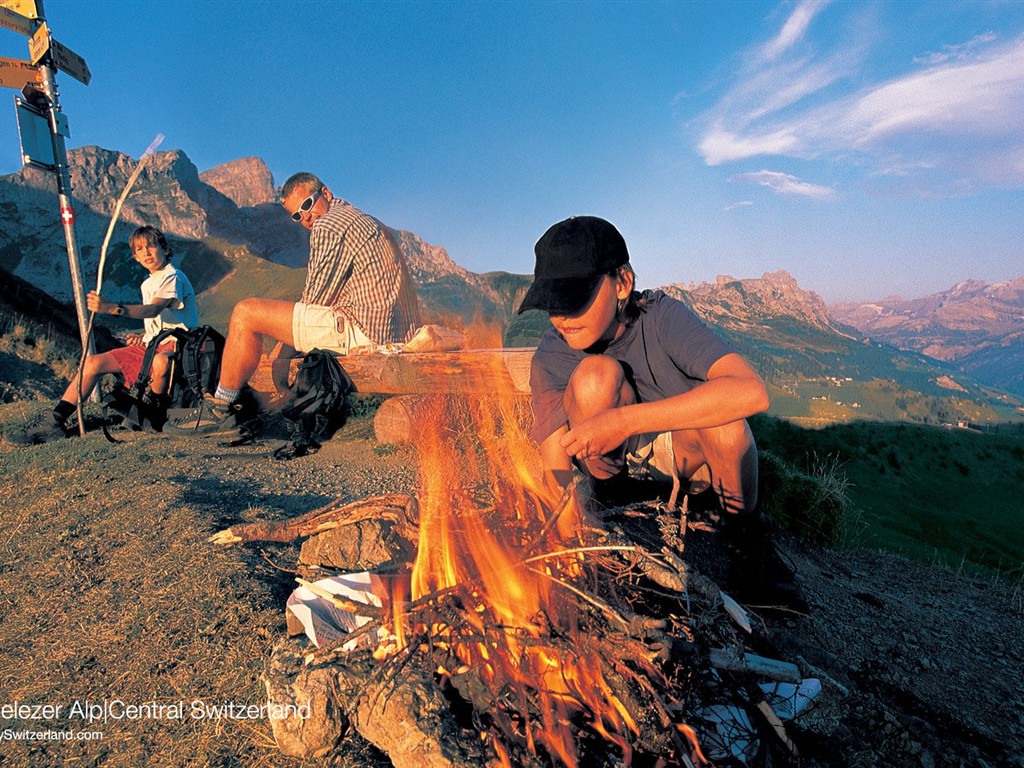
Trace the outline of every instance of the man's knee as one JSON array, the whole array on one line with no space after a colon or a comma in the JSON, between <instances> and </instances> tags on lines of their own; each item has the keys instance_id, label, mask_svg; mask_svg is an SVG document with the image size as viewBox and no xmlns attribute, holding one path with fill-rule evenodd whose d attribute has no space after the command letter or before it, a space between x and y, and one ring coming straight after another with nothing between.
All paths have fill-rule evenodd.
<instances>
[{"instance_id":1,"label":"man's knee","mask_svg":"<svg viewBox=\"0 0 1024 768\"><path fill-rule=\"evenodd\" d=\"M262 300L255 298L248 298L240 301L234 306L228 326L232 329L240 330L252 328L256 320L261 316L261 308Z\"/></svg>"},{"instance_id":2,"label":"man's knee","mask_svg":"<svg viewBox=\"0 0 1024 768\"><path fill-rule=\"evenodd\" d=\"M615 359L602 355L588 355L579 363L570 378L567 390L575 404L582 407L598 407L605 408L620 404L621 394L625 380L625 375L621 364Z\"/></svg>"}]
</instances>

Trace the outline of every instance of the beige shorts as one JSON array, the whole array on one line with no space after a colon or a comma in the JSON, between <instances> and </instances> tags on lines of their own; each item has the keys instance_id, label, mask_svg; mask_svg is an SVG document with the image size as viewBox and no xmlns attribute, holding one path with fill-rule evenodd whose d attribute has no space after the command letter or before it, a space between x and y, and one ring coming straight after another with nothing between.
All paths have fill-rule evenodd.
<instances>
[{"instance_id":1,"label":"beige shorts","mask_svg":"<svg viewBox=\"0 0 1024 768\"><path fill-rule=\"evenodd\" d=\"M292 325L294 346L299 352L306 353L315 348L338 353L343 355L355 348L374 344L356 324L332 308L316 305L296 303L294 308Z\"/></svg>"},{"instance_id":2,"label":"beige shorts","mask_svg":"<svg viewBox=\"0 0 1024 768\"><path fill-rule=\"evenodd\" d=\"M637 436L636 445L630 447L625 458L630 476L638 479L671 482L676 472L672 435L670 431L660 433L647 433Z\"/></svg>"}]
</instances>

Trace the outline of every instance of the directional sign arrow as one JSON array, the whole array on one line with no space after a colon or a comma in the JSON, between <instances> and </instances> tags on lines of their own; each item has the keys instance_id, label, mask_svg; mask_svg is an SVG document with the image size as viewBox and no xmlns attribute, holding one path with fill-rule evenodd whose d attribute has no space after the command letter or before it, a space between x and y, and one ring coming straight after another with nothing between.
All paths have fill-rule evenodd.
<instances>
[{"instance_id":1,"label":"directional sign arrow","mask_svg":"<svg viewBox=\"0 0 1024 768\"><path fill-rule=\"evenodd\" d=\"M27 61L0 57L0 86L14 88L20 90L30 83L42 86L42 81L39 71Z\"/></svg>"},{"instance_id":2,"label":"directional sign arrow","mask_svg":"<svg viewBox=\"0 0 1024 768\"><path fill-rule=\"evenodd\" d=\"M38 9L36 0L0 0L0 6L4 7L30 19L38 18Z\"/></svg>"},{"instance_id":3,"label":"directional sign arrow","mask_svg":"<svg viewBox=\"0 0 1024 768\"><path fill-rule=\"evenodd\" d=\"M30 60L33 65L38 65L43 56L49 51L51 40L48 26L44 21L29 39L28 44L30 56Z\"/></svg>"},{"instance_id":4,"label":"directional sign arrow","mask_svg":"<svg viewBox=\"0 0 1024 768\"><path fill-rule=\"evenodd\" d=\"M26 36L31 36L33 32L33 24L31 20L14 11L4 7L0 7L0 26L7 28L20 33Z\"/></svg>"},{"instance_id":5,"label":"directional sign arrow","mask_svg":"<svg viewBox=\"0 0 1024 768\"><path fill-rule=\"evenodd\" d=\"M51 45L54 60L56 67L87 86L91 79L91 74L85 59L56 40L52 40Z\"/></svg>"}]
</instances>

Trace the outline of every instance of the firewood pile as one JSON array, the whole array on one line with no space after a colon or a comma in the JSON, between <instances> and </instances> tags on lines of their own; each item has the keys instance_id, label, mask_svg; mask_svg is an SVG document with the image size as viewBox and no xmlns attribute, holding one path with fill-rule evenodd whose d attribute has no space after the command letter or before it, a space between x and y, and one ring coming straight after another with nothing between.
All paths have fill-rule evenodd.
<instances>
[{"instance_id":1,"label":"firewood pile","mask_svg":"<svg viewBox=\"0 0 1024 768\"><path fill-rule=\"evenodd\" d=\"M366 604L318 590L334 608L360 618L361 626L332 640L313 644L293 615L289 617L290 637L277 645L264 676L272 710L292 714L271 720L280 750L300 758L329 756L351 728L383 752L394 766L507 766L720 765L771 753L794 758L799 751L767 688L781 682L794 692L803 680L797 666L764 656L751 615L719 589L721 553L716 542L714 513L683 498L680 505L656 502L597 512L575 485L551 504L522 488L530 473L494 470L518 465L508 454L487 456L454 446L451 454L437 448L469 432L446 430L420 448L421 462L441 461L448 471L424 470L418 499L396 493L325 507L290 521L236 526L213 537L220 543L304 538L298 570L305 585L346 570L374 572L377 597ZM513 426L487 421L473 432L489 449L521 443Z\"/></svg>"},{"instance_id":2,"label":"firewood pile","mask_svg":"<svg viewBox=\"0 0 1024 768\"><path fill-rule=\"evenodd\" d=\"M372 618L344 641L363 639L355 650L342 650L341 642L314 647L291 619L294 636L278 645L265 676L269 697L283 708L290 702L301 716L273 721L280 748L288 754L305 757L327 755L350 727L386 753L394 765L617 765L643 758L643 764L698 765L709 759L705 744L708 726L699 714L719 707L745 707L768 748L794 754L797 747L755 683L768 680L798 683L802 678L796 666L753 654L757 639L747 613L728 598L694 562L712 562L717 555L712 527L704 514L689 514L660 503L612 510L581 528L574 546L525 550L519 566L551 585L551 605L522 626L508 627L500 610L476 584L468 583L437 591L410 602L392 602L383 609L333 598L337 607ZM297 568L306 581L336 573L339 561L393 575L392 585L403 585L402 560L415 550L416 502L410 497L392 494L325 508L303 518L272 525L237 526L219 535L220 543L305 537ZM398 648L395 624L406 626L406 642ZM309 715L296 707L309 704Z\"/></svg>"}]
</instances>

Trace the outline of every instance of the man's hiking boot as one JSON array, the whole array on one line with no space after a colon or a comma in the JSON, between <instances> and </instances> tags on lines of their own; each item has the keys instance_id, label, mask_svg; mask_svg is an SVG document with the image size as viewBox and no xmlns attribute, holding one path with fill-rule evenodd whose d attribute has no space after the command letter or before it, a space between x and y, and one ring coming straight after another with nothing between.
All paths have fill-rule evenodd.
<instances>
[{"instance_id":1,"label":"man's hiking boot","mask_svg":"<svg viewBox=\"0 0 1024 768\"><path fill-rule=\"evenodd\" d=\"M757 512L749 515L726 514L723 522L722 533L729 560L726 591L742 603L765 610L777 610L805 614L809 613L809 607L796 578L794 569L786 563L772 540L771 523Z\"/></svg>"},{"instance_id":2,"label":"man's hiking boot","mask_svg":"<svg viewBox=\"0 0 1024 768\"><path fill-rule=\"evenodd\" d=\"M257 400L251 389L245 387L236 400L230 403L211 394L206 394L200 406L176 415L173 409L168 412L168 420L163 426L163 432L171 435L239 439L244 440L252 438L259 424Z\"/></svg>"},{"instance_id":3,"label":"man's hiking boot","mask_svg":"<svg viewBox=\"0 0 1024 768\"><path fill-rule=\"evenodd\" d=\"M5 434L5 438L8 442L19 445L30 445L51 442L65 438L70 435L64 424L53 411L48 410L38 414L25 423L23 427L12 431Z\"/></svg>"},{"instance_id":4,"label":"man's hiking boot","mask_svg":"<svg viewBox=\"0 0 1024 768\"><path fill-rule=\"evenodd\" d=\"M163 426L163 432L174 435L189 436L236 438L239 436L239 417L241 409L234 404L217 398L207 393L199 406L176 416L169 413L169 419Z\"/></svg>"}]
</instances>

